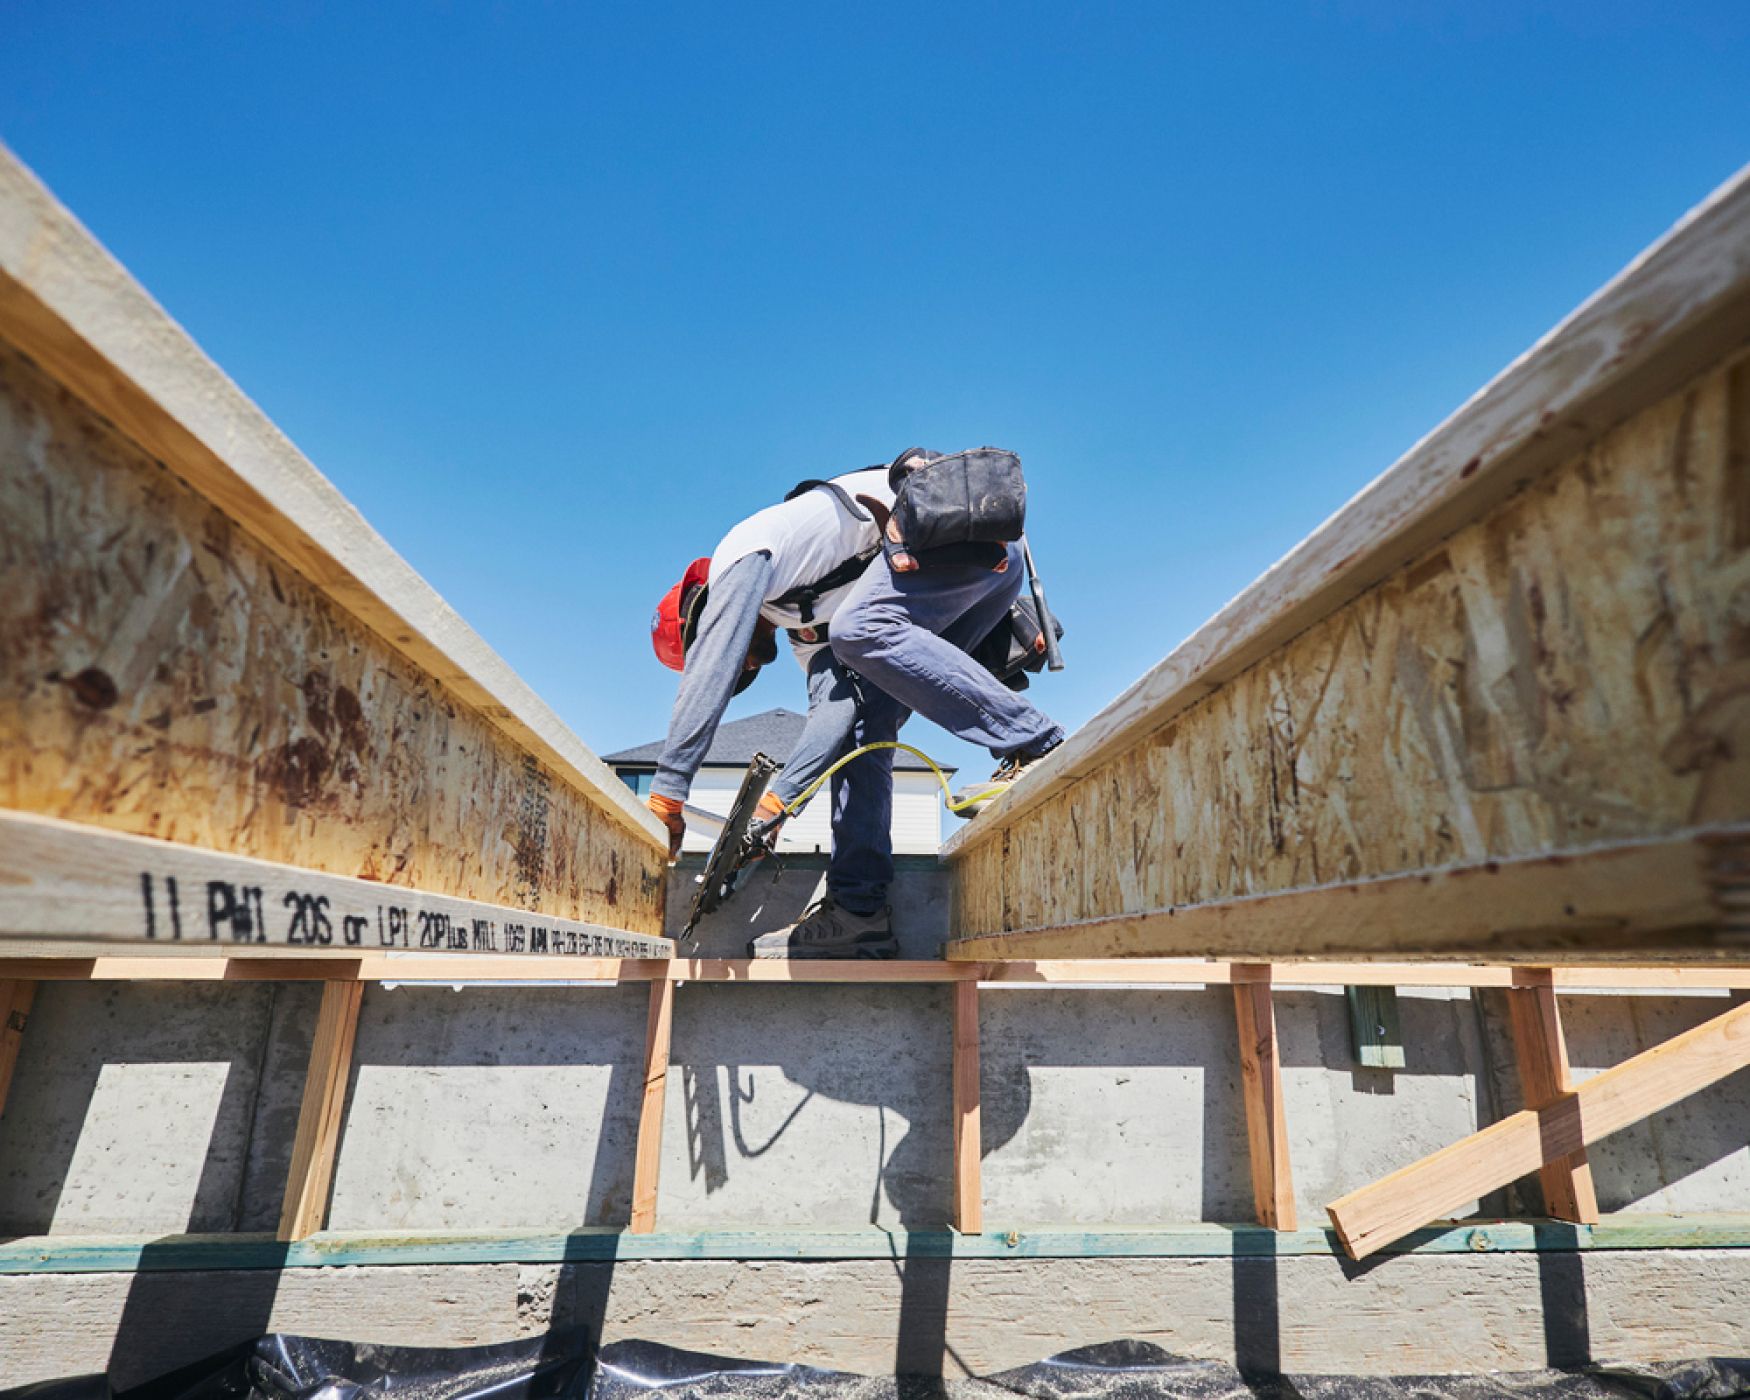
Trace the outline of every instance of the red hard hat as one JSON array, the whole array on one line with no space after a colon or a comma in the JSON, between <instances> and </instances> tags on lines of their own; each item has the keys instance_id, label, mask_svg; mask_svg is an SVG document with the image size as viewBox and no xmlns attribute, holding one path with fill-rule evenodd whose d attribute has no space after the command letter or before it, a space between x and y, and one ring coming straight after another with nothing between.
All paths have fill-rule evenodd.
<instances>
[{"instance_id":1,"label":"red hard hat","mask_svg":"<svg viewBox=\"0 0 1750 1400\"><path fill-rule=\"evenodd\" d=\"M689 564L680 581L666 593L658 605L651 623L651 639L656 656L662 664L675 671L683 671L685 653L696 632L706 593L710 564L709 558L699 558Z\"/></svg>"}]
</instances>

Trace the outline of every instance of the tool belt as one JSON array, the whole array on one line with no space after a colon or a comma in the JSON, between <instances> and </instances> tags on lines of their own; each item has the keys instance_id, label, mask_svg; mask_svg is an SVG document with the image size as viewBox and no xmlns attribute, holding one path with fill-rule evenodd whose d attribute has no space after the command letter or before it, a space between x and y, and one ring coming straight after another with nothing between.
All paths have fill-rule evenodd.
<instances>
[{"instance_id":1,"label":"tool belt","mask_svg":"<svg viewBox=\"0 0 1750 1400\"><path fill-rule=\"evenodd\" d=\"M970 656L1011 689L1018 691L1028 689L1029 674L1041 671L1048 662L1043 629L1040 624L1038 610L1031 598L1023 596L1016 601L1001 621L970 650ZM1060 641L1064 634L1063 625L1053 616L1053 633Z\"/></svg>"},{"instance_id":2,"label":"tool belt","mask_svg":"<svg viewBox=\"0 0 1750 1400\"><path fill-rule=\"evenodd\" d=\"M896 492L891 518L899 541L887 537L882 544L890 560L898 553L910 554L922 569L934 564L976 564L994 568L1006 557L1006 546L1022 537L1025 528L1026 486L1018 455L988 446L945 456L932 455L918 448L907 448L889 468L889 479ZM927 459L920 465L905 465L920 456Z\"/></svg>"}]
</instances>

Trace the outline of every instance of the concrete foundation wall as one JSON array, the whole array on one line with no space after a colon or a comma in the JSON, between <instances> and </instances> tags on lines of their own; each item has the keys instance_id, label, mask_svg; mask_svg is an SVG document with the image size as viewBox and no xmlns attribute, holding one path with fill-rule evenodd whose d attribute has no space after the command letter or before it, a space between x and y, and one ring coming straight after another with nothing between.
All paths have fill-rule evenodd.
<instances>
[{"instance_id":1,"label":"concrete foundation wall","mask_svg":"<svg viewBox=\"0 0 1750 1400\"><path fill-rule=\"evenodd\" d=\"M0 1387L110 1364L125 1383L267 1329L452 1346L538 1333L556 1322L601 1319L609 1335L877 1373L902 1368L988 1371L1116 1336L1141 1336L1183 1353L1309 1370L1396 1372L1542 1366L1550 1358L1658 1359L1746 1351L1750 1250L1395 1257L1357 1271L1332 1258L892 1260L512 1264L0 1277ZM315 984L61 983L42 984L0 1130L0 1235L272 1231L277 1221L319 992ZM329 1221L335 1231L556 1230L628 1220L647 996L643 987L371 987L366 992ZM678 989L658 1220L664 1231L941 1226L949 1219L949 1005L945 987L693 986ZM990 988L981 1014L986 1231L1252 1218L1230 991ZM1329 991L1282 989L1277 999L1292 1160L1303 1223L1318 1223L1325 1201L1459 1137L1519 1103L1501 994L1404 990L1400 1005L1408 1067L1395 1073L1351 1067L1344 998ZM1592 1156L1602 1206L1674 1212L1750 1210L1750 1075L1739 1075L1595 1147ZM1564 997L1571 1053L1582 1076L1719 1012L1725 997ZM731 954L750 933L799 914L821 872L795 861L775 880L764 876L702 930L701 952ZM906 956L931 956L946 924L945 876L914 862L894 893ZM1536 1213L1536 1183L1483 1203L1491 1213ZM670 895L678 923L692 894L684 871Z\"/></svg>"},{"instance_id":2,"label":"concrete foundation wall","mask_svg":"<svg viewBox=\"0 0 1750 1400\"><path fill-rule=\"evenodd\" d=\"M0 1129L0 1233L82 1234L273 1229L277 1221L318 995L314 984L43 984ZM329 1221L334 1230L546 1229L623 1223L629 1216L646 999L643 987L450 988L368 987ZM949 993L941 987L687 985L678 989L658 1217L662 1229L940 1227L949 1219ZM1252 1218L1231 994L1225 989L1104 989L992 988L982 998L984 1175L989 1230ZM1291 1154L1302 1220L1319 1221L1324 1203L1519 1106L1502 995L1407 989L1399 995L1407 1068L1391 1072L1352 1067L1344 999L1334 991L1284 990L1277 996ZM1739 1075L1597 1146L1592 1157L1602 1206L1667 1211L1750 1210L1750 1076ZM1717 1013L1729 999L1710 995L1639 998L1582 995L1563 998L1572 1057L1583 1076ZM701 931L706 955L736 953L750 931L794 917L815 893L819 863L795 861L776 879L764 875ZM945 875L918 862L903 870L894 896L907 956L930 956L945 930ZM1536 1213L1535 1182L1485 1204L1499 1213ZM683 919L692 884L683 870L670 897L675 919Z\"/></svg>"},{"instance_id":3,"label":"concrete foundation wall","mask_svg":"<svg viewBox=\"0 0 1750 1400\"><path fill-rule=\"evenodd\" d=\"M0 1277L0 1385L104 1369L114 1357L116 1385L131 1384L268 1329L373 1339L385 1344L461 1346L531 1336L577 1322L600 1328L606 1339L644 1338L707 1353L794 1361L863 1373L985 1374L1080 1346L1125 1336L1146 1339L1179 1354L1301 1373L1401 1374L1524 1370L1596 1359L1624 1362L1745 1354L1750 1345L1750 1250L1687 1250L1662 1252L1401 1256L1369 1269L1346 1268L1334 1258L1220 1259L863 1260L823 1262L637 1261L567 1265L506 1264Z\"/></svg>"}]
</instances>

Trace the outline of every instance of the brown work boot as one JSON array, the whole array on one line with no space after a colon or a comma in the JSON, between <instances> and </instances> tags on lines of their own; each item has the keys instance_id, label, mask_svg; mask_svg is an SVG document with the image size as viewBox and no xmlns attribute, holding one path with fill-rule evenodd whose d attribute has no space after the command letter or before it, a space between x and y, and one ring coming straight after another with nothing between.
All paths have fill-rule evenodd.
<instances>
[{"instance_id":1,"label":"brown work boot","mask_svg":"<svg viewBox=\"0 0 1750 1400\"><path fill-rule=\"evenodd\" d=\"M752 939L748 945L748 956L755 959L891 959L897 956L898 946L891 929L891 910L887 907L872 915L859 915L836 906L829 894L812 906L796 924Z\"/></svg>"},{"instance_id":2,"label":"brown work boot","mask_svg":"<svg viewBox=\"0 0 1750 1400\"><path fill-rule=\"evenodd\" d=\"M1043 753L1024 758L1013 756L1002 760L989 780L968 785L951 795L952 810L963 819L970 819L1006 793L1023 774L1039 764L1058 745L1054 745Z\"/></svg>"}]
</instances>

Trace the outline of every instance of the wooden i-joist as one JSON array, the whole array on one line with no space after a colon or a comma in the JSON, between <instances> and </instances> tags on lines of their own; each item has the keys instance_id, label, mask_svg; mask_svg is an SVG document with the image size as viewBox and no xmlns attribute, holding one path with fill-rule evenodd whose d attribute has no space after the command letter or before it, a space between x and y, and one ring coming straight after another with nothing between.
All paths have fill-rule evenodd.
<instances>
[{"instance_id":1,"label":"wooden i-joist","mask_svg":"<svg viewBox=\"0 0 1750 1400\"><path fill-rule=\"evenodd\" d=\"M1750 707L1742 702L1747 654L1741 604L1750 570L1750 168L1728 182L1021 779L1001 802L949 838L959 933L947 955L968 958L1212 955L1268 961L1316 956L1562 961L1750 959Z\"/></svg>"},{"instance_id":2,"label":"wooden i-joist","mask_svg":"<svg viewBox=\"0 0 1750 1400\"><path fill-rule=\"evenodd\" d=\"M0 957L0 989L9 1013L0 1047L0 1086L8 1079L36 986L49 980L317 980L323 987L280 1226L282 1239L300 1239L323 1228L339 1145L363 991L368 982L650 984L630 1224L635 1234L655 1231L671 1038L679 985L951 984L952 1224L963 1233L982 1232L979 988L1232 986L1238 1071L1258 1223L1287 1231L1297 1224L1274 996L1276 986L1500 988L1507 992L1526 1108L1463 1142L1330 1205L1331 1219L1346 1248L1361 1258L1447 1211L1530 1172L1539 1173L1549 1214L1583 1223L1598 1219L1584 1148L1592 1141L1750 1064L1750 1005L1743 1005L1576 1088L1570 1077L1556 994L1564 987L1632 991L1750 989L1750 968L1730 966L1540 966L1319 961L1277 964L1179 959L879 962L805 962L604 957L565 952L550 936L541 950L496 951L517 911L468 906L241 858L215 855L43 818L0 812L0 939L47 949L36 957ZM379 911L355 901L404 899L419 909L452 909L489 934L469 952L298 947L282 936L309 890L325 891L334 917L377 925ZM262 902L282 915L239 932L229 913L170 940L145 915L147 872L175 869L188 887L288 891L295 897ZM70 956L52 950L95 937L122 951Z\"/></svg>"}]
</instances>

